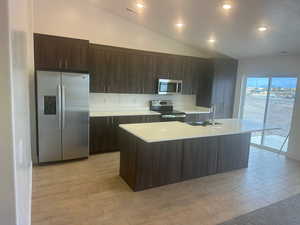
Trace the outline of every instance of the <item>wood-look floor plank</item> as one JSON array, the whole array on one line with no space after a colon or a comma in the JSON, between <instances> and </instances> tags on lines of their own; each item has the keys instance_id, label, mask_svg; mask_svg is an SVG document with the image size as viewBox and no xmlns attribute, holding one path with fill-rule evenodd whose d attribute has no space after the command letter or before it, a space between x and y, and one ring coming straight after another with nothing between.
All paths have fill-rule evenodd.
<instances>
[{"instance_id":1,"label":"wood-look floor plank","mask_svg":"<svg viewBox=\"0 0 300 225\"><path fill-rule=\"evenodd\" d=\"M284 199L300 192L300 163L272 153L252 148L250 155L249 168L205 177L151 189L140 192L133 192L119 176L119 153L111 153L92 156L87 160L78 161L34 168L33 175L32 225L197 225L213 225Z\"/></svg>"}]
</instances>

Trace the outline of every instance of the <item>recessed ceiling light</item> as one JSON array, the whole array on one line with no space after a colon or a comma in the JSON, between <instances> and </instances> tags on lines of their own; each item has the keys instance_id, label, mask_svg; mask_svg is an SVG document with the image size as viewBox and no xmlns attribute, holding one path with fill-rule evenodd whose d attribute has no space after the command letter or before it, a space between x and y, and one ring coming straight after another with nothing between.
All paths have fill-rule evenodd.
<instances>
[{"instance_id":1,"label":"recessed ceiling light","mask_svg":"<svg viewBox=\"0 0 300 225\"><path fill-rule=\"evenodd\" d=\"M137 3L136 6L141 9L146 7L145 6L145 5L141 3Z\"/></svg>"},{"instance_id":2,"label":"recessed ceiling light","mask_svg":"<svg viewBox=\"0 0 300 225\"><path fill-rule=\"evenodd\" d=\"M258 28L258 31L262 32L267 31L267 27L263 26L262 26Z\"/></svg>"},{"instance_id":3,"label":"recessed ceiling light","mask_svg":"<svg viewBox=\"0 0 300 225\"><path fill-rule=\"evenodd\" d=\"M207 41L210 43L215 43L217 41L213 38L211 38Z\"/></svg>"},{"instance_id":4,"label":"recessed ceiling light","mask_svg":"<svg viewBox=\"0 0 300 225\"><path fill-rule=\"evenodd\" d=\"M176 26L179 27L183 27L185 25L182 23L177 23Z\"/></svg>"},{"instance_id":5,"label":"recessed ceiling light","mask_svg":"<svg viewBox=\"0 0 300 225\"><path fill-rule=\"evenodd\" d=\"M228 10L232 8L232 5L228 3L224 3L226 4L223 4L222 8L226 10Z\"/></svg>"}]
</instances>

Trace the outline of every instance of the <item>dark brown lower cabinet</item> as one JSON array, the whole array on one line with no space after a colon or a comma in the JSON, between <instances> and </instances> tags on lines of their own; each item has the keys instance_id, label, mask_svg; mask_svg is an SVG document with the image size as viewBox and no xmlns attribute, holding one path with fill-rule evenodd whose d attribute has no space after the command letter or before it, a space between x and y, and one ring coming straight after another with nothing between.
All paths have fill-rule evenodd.
<instances>
[{"instance_id":1,"label":"dark brown lower cabinet","mask_svg":"<svg viewBox=\"0 0 300 225\"><path fill-rule=\"evenodd\" d=\"M218 137L210 137L206 138L193 139L184 141L184 147L182 163L183 164L182 169L182 178L183 180L195 178L205 176L212 174L216 174L217 170L218 150Z\"/></svg>"},{"instance_id":2,"label":"dark brown lower cabinet","mask_svg":"<svg viewBox=\"0 0 300 225\"><path fill-rule=\"evenodd\" d=\"M104 117L90 117L90 154L106 153L109 152L119 151L120 148L118 131L119 127L119 124L143 123L152 122L160 122L160 115L146 115L144 116L126 116Z\"/></svg>"},{"instance_id":3,"label":"dark brown lower cabinet","mask_svg":"<svg viewBox=\"0 0 300 225\"><path fill-rule=\"evenodd\" d=\"M140 141L137 148L144 150L137 153L137 178L137 189L140 190L144 189L145 187L149 188L177 182L181 181L182 159L182 141L175 141L169 142L155 143L151 145L146 144Z\"/></svg>"},{"instance_id":4,"label":"dark brown lower cabinet","mask_svg":"<svg viewBox=\"0 0 300 225\"><path fill-rule=\"evenodd\" d=\"M248 166L249 155L250 145L251 133L246 134L226 135L219 139L218 163L217 170L218 173L230 171L232 170L244 168Z\"/></svg>"},{"instance_id":5,"label":"dark brown lower cabinet","mask_svg":"<svg viewBox=\"0 0 300 225\"><path fill-rule=\"evenodd\" d=\"M94 154L101 153L116 151L118 148L117 143L117 139L116 135L114 135L115 126L113 123L113 117L94 117L90 118L90 154Z\"/></svg>"},{"instance_id":6,"label":"dark brown lower cabinet","mask_svg":"<svg viewBox=\"0 0 300 225\"><path fill-rule=\"evenodd\" d=\"M194 139L171 141L152 143L147 143L133 135L122 129L119 129L120 139L120 175L134 191L138 191L150 188L178 182L209 175L248 167L248 163L251 133L198 138Z\"/></svg>"},{"instance_id":7,"label":"dark brown lower cabinet","mask_svg":"<svg viewBox=\"0 0 300 225\"><path fill-rule=\"evenodd\" d=\"M183 141L176 141L148 144L128 133L122 129L119 129L120 135L120 143L122 151L120 153L120 175L128 184L135 191L143 190L149 188L178 182L181 180Z\"/></svg>"}]
</instances>

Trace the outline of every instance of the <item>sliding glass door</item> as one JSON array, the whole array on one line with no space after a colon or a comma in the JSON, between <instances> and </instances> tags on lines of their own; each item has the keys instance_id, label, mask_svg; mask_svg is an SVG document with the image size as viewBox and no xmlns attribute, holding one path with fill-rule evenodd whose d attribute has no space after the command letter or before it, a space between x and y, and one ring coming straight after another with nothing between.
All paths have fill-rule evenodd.
<instances>
[{"instance_id":1,"label":"sliding glass door","mask_svg":"<svg viewBox=\"0 0 300 225\"><path fill-rule=\"evenodd\" d=\"M290 129L297 85L297 77L274 77L247 77L242 113L242 118L252 120L259 122L265 126L270 125L282 128L279 130L270 131L255 133L252 136L252 143L275 150L280 150L286 139L288 142L288 134ZM286 151L287 142L283 147L283 151Z\"/></svg>"}]
</instances>

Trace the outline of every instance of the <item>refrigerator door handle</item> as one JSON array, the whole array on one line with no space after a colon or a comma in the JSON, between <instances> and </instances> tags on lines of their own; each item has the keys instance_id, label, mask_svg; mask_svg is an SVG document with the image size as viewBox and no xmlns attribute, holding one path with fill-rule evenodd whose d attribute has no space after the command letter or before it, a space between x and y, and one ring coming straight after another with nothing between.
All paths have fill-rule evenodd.
<instances>
[{"instance_id":1,"label":"refrigerator door handle","mask_svg":"<svg viewBox=\"0 0 300 225\"><path fill-rule=\"evenodd\" d=\"M61 124L62 120L61 122L62 119L61 114L62 110L61 95L61 86L59 83L57 86L57 94L58 102L57 100L58 110L58 126L60 130L61 128Z\"/></svg>"},{"instance_id":2,"label":"refrigerator door handle","mask_svg":"<svg viewBox=\"0 0 300 225\"><path fill-rule=\"evenodd\" d=\"M62 129L66 128L65 127L65 88L66 87L62 86Z\"/></svg>"}]
</instances>

